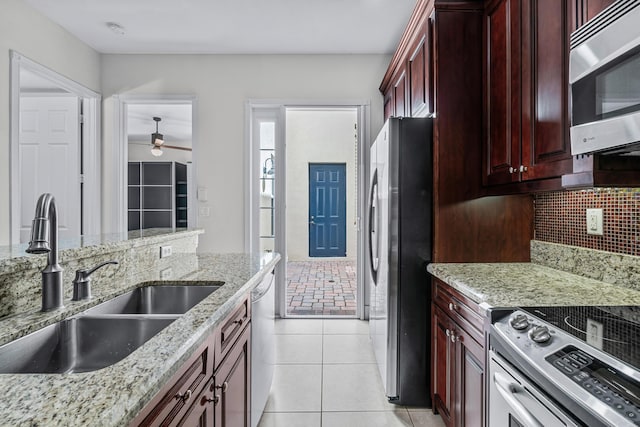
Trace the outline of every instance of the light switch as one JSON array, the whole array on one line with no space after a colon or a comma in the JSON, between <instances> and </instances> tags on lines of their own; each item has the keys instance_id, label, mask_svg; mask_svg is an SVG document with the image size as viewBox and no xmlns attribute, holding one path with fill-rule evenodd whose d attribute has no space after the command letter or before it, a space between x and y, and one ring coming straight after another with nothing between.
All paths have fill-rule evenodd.
<instances>
[{"instance_id":1,"label":"light switch","mask_svg":"<svg viewBox=\"0 0 640 427\"><path fill-rule=\"evenodd\" d=\"M203 187L199 187L197 190L197 200L201 202L205 202L208 201L208 193L207 189Z\"/></svg>"},{"instance_id":2,"label":"light switch","mask_svg":"<svg viewBox=\"0 0 640 427\"><path fill-rule=\"evenodd\" d=\"M204 217L209 217L210 215L210 207L205 206L199 208L199 216Z\"/></svg>"},{"instance_id":3,"label":"light switch","mask_svg":"<svg viewBox=\"0 0 640 427\"><path fill-rule=\"evenodd\" d=\"M603 209L586 209L586 216L587 234L594 235L603 235Z\"/></svg>"}]
</instances>

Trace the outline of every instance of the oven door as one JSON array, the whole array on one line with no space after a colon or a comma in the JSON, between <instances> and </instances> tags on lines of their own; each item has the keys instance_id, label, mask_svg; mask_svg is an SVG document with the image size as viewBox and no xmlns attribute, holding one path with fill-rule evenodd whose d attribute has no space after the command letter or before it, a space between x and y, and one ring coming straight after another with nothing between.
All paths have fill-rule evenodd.
<instances>
[{"instance_id":1,"label":"oven door","mask_svg":"<svg viewBox=\"0 0 640 427\"><path fill-rule=\"evenodd\" d=\"M490 427L538 427L579 426L572 420L540 390L521 375L497 354L490 350L489 423Z\"/></svg>"}]
</instances>

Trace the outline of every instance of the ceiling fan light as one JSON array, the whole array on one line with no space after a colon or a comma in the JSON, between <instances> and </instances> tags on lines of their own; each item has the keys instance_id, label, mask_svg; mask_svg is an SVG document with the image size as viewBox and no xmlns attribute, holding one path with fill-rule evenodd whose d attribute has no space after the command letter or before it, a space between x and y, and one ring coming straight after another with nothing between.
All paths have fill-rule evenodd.
<instances>
[{"instance_id":1,"label":"ceiling fan light","mask_svg":"<svg viewBox=\"0 0 640 427\"><path fill-rule=\"evenodd\" d=\"M160 147L158 146L154 146L151 150L151 154L156 157L162 156L163 153Z\"/></svg>"},{"instance_id":2,"label":"ceiling fan light","mask_svg":"<svg viewBox=\"0 0 640 427\"><path fill-rule=\"evenodd\" d=\"M164 145L164 139L163 134L157 133L152 133L152 144L155 146L161 146L163 143Z\"/></svg>"}]
</instances>

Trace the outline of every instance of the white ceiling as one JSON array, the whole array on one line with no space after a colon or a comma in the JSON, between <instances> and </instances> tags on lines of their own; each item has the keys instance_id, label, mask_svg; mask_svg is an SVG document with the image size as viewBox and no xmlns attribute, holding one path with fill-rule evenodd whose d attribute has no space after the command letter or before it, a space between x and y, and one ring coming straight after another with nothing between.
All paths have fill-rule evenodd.
<instances>
[{"instance_id":1,"label":"white ceiling","mask_svg":"<svg viewBox=\"0 0 640 427\"><path fill-rule=\"evenodd\" d=\"M268 54L393 53L417 0L55 0L24 0L93 48L102 53L201 53L224 54ZM114 22L124 27L124 35L114 33L106 27L106 22Z\"/></svg>"}]
</instances>

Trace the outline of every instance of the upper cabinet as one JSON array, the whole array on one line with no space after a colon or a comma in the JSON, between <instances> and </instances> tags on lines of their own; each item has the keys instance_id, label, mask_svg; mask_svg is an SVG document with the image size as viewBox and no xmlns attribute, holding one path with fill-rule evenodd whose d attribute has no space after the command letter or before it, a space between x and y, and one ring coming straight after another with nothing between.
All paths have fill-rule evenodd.
<instances>
[{"instance_id":1,"label":"upper cabinet","mask_svg":"<svg viewBox=\"0 0 640 427\"><path fill-rule=\"evenodd\" d=\"M614 0L575 0L576 6L576 15L579 19L577 21L577 25L581 25L585 23L590 20L603 10L610 5L616 1Z\"/></svg>"},{"instance_id":2,"label":"upper cabinet","mask_svg":"<svg viewBox=\"0 0 640 427\"><path fill-rule=\"evenodd\" d=\"M413 29L401 42L398 50L404 54L395 56L380 87L380 91L384 94L384 119L391 117L424 117L433 112L433 81L431 45L433 41L430 22L425 13L414 14L409 26Z\"/></svg>"},{"instance_id":3,"label":"upper cabinet","mask_svg":"<svg viewBox=\"0 0 640 427\"><path fill-rule=\"evenodd\" d=\"M571 0L490 0L485 3L484 24L484 131L483 182L486 186L552 179L556 182L539 182L535 185L547 187L559 184L561 176L572 171L569 134L568 65L570 23L574 12ZM527 190L532 188L531 184L512 188Z\"/></svg>"}]
</instances>

